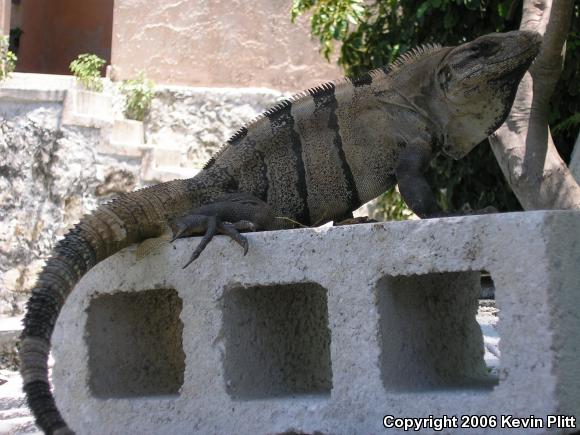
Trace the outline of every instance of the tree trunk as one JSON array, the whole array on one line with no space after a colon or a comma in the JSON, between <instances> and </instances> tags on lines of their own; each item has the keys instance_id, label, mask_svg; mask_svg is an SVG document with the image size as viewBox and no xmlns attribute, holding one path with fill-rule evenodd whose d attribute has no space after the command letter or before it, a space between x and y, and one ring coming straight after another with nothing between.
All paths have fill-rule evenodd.
<instances>
[{"instance_id":1,"label":"tree trunk","mask_svg":"<svg viewBox=\"0 0 580 435\"><path fill-rule=\"evenodd\" d=\"M506 121L490 138L492 149L507 180L525 210L544 209L580 209L580 187L557 152L548 126L549 102L562 68L565 44L573 9L573 0L524 0L521 30L536 30L544 37L541 52L520 83L514 104Z\"/></svg>"}]
</instances>

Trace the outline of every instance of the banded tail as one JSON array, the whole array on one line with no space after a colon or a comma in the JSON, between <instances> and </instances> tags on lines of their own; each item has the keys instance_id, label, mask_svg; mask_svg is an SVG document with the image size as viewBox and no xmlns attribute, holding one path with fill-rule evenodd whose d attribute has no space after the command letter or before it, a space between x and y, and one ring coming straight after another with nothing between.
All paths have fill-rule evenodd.
<instances>
[{"instance_id":1,"label":"banded tail","mask_svg":"<svg viewBox=\"0 0 580 435\"><path fill-rule=\"evenodd\" d=\"M37 280L28 303L21 337L20 358L24 389L29 407L32 411L38 425L46 434L72 434L57 408L50 387L48 376L48 357L50 349L50 340L57 318L67 297L81 277L99 262L131 244L147 238L160 236L166 221L184 212L194 205L192 197L192 180L177 180L154 186L124 195L100 207L93 213L86 216L58 242Z\"/></svg>"}]
</instances>

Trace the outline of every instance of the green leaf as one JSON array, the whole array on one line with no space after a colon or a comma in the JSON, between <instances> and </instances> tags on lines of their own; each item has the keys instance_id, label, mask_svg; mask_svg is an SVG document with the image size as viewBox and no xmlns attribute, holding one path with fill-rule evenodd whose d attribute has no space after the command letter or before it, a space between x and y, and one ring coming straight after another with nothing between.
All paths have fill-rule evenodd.
<instances>
[{"instance_id":1,"label":"green leaf","mask_svg":"<svg viewBox=\"0 0 580 435\"><path fill-rule=\"evenodd\" d=\"M105 60L98 57L97 55L85 53L86 54L81 54L73 61L71 63L69 67L72 73L77 79L86 89L99 92L103 90L103 84L100 77L102 67L106 64Z\"/></svg>"},{"instance_id":2,"label":"green leaf","mask_svg":"<svg viewBox=\"0 0 580 435\"><path fill-rule=\"evenodd\" d=\"M150 80L146 78L144 72L140 72L136 79L124 80L120 88L121 93L125 96L125 100L124 113L127 118L142 121L148 113L154 96L154 83Z\"/></svg>"},{"instance_id":3,"label":"green leaf","mask_svg":"<svg viewBox=\"0 0 580 435\"><path fill-rule=\"evenodd\" d=\"M1 82L8 78L10 74L14 71L16 64L17 60L17 56L13 52L9 50L9 39L4 35L0 35L0 82Z\"/></svg>"},{"instance_id":4,"label":"green leaf","mask_svg":"<svg viewBox=\"0 0 580 435\"><path fill-rule=\"evenodd\" d=\"M580 126L580 113L575 113L575 114L567 118L559 123L553 128L553 132L556 133L561 133L567 130L570 130L578 126Z\"/></svg>"},{"instance_id":5,"label":"green leaf","mask_svg":"<svg viewBox=\"0 0 580 435\"><path fill-rule=\"evenodd\" d=\"M426 2L424 3L422 3L417 10L416 15L419 18L423 17L423 16L428 9L429 8L429 4Z\"/></svg>"}]
</instances>

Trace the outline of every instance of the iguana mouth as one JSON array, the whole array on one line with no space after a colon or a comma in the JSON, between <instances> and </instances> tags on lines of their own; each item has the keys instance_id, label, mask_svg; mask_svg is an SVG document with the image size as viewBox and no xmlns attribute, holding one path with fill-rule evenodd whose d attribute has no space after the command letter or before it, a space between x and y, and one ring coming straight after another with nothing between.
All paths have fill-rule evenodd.
<instances>
[{"instance_id":1,"label":"iguana mouth","mask_svg":"<svg viewBox=\"0 0 580 435\"><path fill-rule=\"evenodd\" d=\"M502 59L497 61L488 63L485 65L480 67L466 76L466 79L469 79L481 72L484 68L488 68L492 65L499 65L506 64L515 59L520 59L525 58L527 60L519 65L515 68L511 69L492 81L495 81L509 77L519 75L522 71L522 69L527 70L532 63L535 59L539 51L539 45L530 47L522 51L507 58ZM533 51L533 56L529 53Z\"/></svg>"}]
</instances>

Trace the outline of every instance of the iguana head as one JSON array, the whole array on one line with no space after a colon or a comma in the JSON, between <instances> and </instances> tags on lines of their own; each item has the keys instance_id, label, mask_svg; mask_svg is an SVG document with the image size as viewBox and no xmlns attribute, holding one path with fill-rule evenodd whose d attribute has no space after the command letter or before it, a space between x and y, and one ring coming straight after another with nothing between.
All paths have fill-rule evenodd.
<instances>
[{"instance_id":1,"label":"iguana head","mask_svg":"<svg viewBox=\"0 0 580 435\"><path fill-rule=\"evenodd\" d=\"M504 122L512 106L519 82L539 51L542 37L536 32L524 31L514 31L507 33L489 34L451 49L443 56L437 67L435 78L435 91L438 95L436 107L433 108L443 130L444 142L442 149L445 154L456 159L461 158L492 133Z\"/></svg>"}]
</instances>

